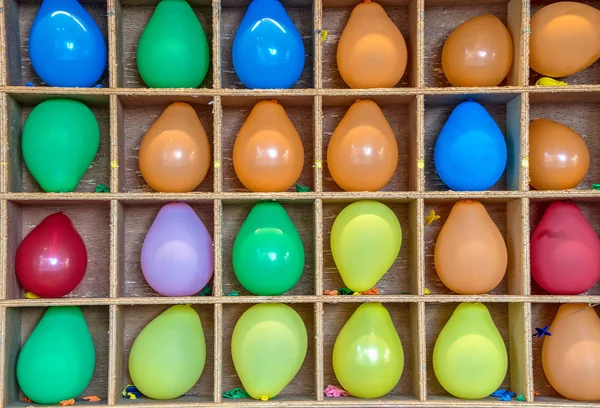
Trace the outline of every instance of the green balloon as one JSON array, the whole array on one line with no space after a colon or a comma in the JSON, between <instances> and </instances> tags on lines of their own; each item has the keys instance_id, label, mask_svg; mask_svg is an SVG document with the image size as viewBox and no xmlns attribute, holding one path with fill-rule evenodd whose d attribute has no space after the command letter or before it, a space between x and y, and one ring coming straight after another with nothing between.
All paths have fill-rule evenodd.
<instances>
[{"instance_id":1,"label":"green balloon","mask_svg":"<svg viewBox=\"0 0 600 408\"><path fill-rule=\"evenodd\" d=\"M278 202L263 202L257 204L253 207L238 233L233 246L233 267L235 275L244 288L255 295L267 296L280 295L294 287L300 278L304 267L305 256L302 241L294 225L283 207Z\"/></svg>"},{"instance_id":2,"label":"green balloon","mask_svg":"<svg viewBox=\"0 0 600 408\"><path fill-rule=\"evenodd\" d=\"M95 352L92 338L82 312L77 306L49 307L35 329L25 343L17 360L17 381L23 393L35 403L44 404L58 404L60 401L75 398L86 389L92 378L95 365Z\"/></svg>"},{"instance_id":3,"label":"green balloon","mask_svg":"<svg viewBox=\"0 0 600 408\"><path fill-rule=\"evenodd\" d=\"M82 103L74 100L64 99L50 99L39 104L32 110L25 123L22 136L22 151L27 168L45 192L70 192L74 190L96 156L99 147L100 135L99 125L92 111Z\"/></svg>"},{"instance_id":4,"label":"green balloon","mask_svg":"<svg viewBox=\"0 0 600 408\"><path fill-rule=\"evenodd\" d=\"M198 88L207 74L210 60L208 43L204 30L190 5L184 0L161 0L142 34L137 49L137 65L140 75L145 83L152 88Z\"/></svg>"}]
</instances>

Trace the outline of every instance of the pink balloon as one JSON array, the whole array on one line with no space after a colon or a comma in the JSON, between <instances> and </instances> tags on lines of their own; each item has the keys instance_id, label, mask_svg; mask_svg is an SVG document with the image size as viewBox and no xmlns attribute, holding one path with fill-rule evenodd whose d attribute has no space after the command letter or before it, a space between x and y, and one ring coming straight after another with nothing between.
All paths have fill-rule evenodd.
<instances>
[{"instance_id":1,"label":"pink balloon","mask_svg":"<svg viewBox=\"0 0 600 408\"><path fill-rule=\"evenodd\" d=\"M204 288L214 273L214 258L212 238L203 223L190 206L185 203L171 203L162 207L155 219L146 236L141 250L141 266L145 279L152 288L163 296L189 296L197 294Z\"/></svg>"}]
</instances>

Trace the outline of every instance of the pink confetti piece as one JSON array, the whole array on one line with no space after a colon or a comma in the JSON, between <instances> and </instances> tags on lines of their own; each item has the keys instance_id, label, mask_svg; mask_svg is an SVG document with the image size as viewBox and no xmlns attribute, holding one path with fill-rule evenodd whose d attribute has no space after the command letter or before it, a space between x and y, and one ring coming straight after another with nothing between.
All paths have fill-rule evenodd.
<instances>
[{"instance_id":1,"label":"pink confetti piece","mask_svg":"<svg viewBox=\"0 0 600 408\"><path fill-rule=\"evenodd\" d=\"M328 385L324 391L324 395L328 397L332 397L337 398L344 396L350 396L350 394L346 391L340 388L336 387L332 385Z\"/></svg>"}]
</instances>

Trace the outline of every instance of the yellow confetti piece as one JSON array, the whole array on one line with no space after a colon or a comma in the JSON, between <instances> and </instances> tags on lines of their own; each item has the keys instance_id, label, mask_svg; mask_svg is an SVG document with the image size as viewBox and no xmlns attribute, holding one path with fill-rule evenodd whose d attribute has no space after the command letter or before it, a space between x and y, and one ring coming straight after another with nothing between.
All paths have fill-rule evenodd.
<instances>
[{"instance_id":1,"label":"yellow confetti piece","mask_svg":"<svg viewBox=\"0 0 600 408\"><path fill-rule=\"evenodd\" d=\"M317 160L315 163L314 167L318 168L316 169L321 169L322 167L322 162L321 160Z\"/></svg>"},{"instance_id":2,"label":"yellow confetti piece","mask_svg":"<svg viewBox=\"0 0 600 408\"><path fill-rule=\"evenodd\" d=\"M536 85L538 86L555 87L559 87L568 86L567 82L562 81L547 77L542 77L536 81Z\"/></svg>"},{"instance_id":3,"label":"yellow confetti piece","mask_svg":"<svg viewBox=\"0 0 600 408\"><path fill-rule=\"evenodd\" d=\"M221 165L220 161L214 161L214 168L218 169L219 167L220 169Z\"/></svg>"},{"instance_id":4,"label":"yellow confetti piece","mask_svg":"<svg viewBox=\"0 0 600 408\"><path fill-rule=\"evenodd\" d=\"M259 398L263 401L268 401L269 397L267 396L262 396Z\"/></svg>"},{"instance_id":5,"label":"yellow confetti piece","mask_svg":"<svg viewBox=\"0 0 600 408\"><path fill-rule=\"evenodd\" d=\"M421 169L425 168L424 159L419 159L417 162L417 167Z\"/></svg>"},{"instance_id":6,"label":"yellow confetti piece","mask_svg":"<svg viewBox=\"0 0 600 408\"><path fill-rule=\"evenodd\" d=\"M25 291L24 297L30 299L37 299L41 297L31 292L27 291L26 293Z\"/></svg>"},{"instance_id":7,"label":"yellow confetti piece","mask_svg":"<svg viewBox=\"0 0 600 408\"><path fill-rule=\"evenodd\" d=\"M111 168L117 168L118 166L118 161L116 160L112 160L111 163Z\"/></svg>"},{"instance_id":8,"label":"yellow confetti piece","mask_svg":"<svg viewBox=\"0 0 600 408\"><path fill-rule=\"evenodd\" d=\"M526 168L529 167L529 159L528 157L524 157L522 160L522 167Z\"/></svg>"},{"instance_id":9,"label":"yellow confetti piece","mask_svg":"<svg viewBox=\"0 0 600 408\"><path fill-rule=\"evenodd\" d=\"M426 225L429 225L440 218L440 216L436 214L434 210L431 210L427 216L425 217Z\"/></svg>"},{"instance_id":10,"label":"yellow confetti piece","mask_svg":"<svg viewBox=\"0 0 600 408\"><path fill-rule=\"evenodd\" d=\"M4 161L3 161L1 162L0 163L1 166L5 166L8 164Z\"/></svg>"},{"instance_id":11,"label":"yellow confetti piece","mask_svg":"<svg viewBox=\"0 0 600 408\"><path fill-rule=\"evenodd\" d=\"M424 289L424 294L426 295L430 295L431 293L431 291L427 288Z\"/></svg>"},{"instance_id":12,"label":"yellow confetti piece","mask_svg":"<svg viewBox=\"0 0 600 408\"><path fill-rule=\"evenodd\" d=\"M328 35L328 30L322 30L321 33L321 42L324 42L326 39Z\"/></svg>"},{"instance_id":13,"label":"yellow confetti piece","mask_svg":"<svg viewBox=\"0 0 600 408\"><path fill-rule=\"evenodd\" d=\"M360 295L360 292L354 292L352 295L354 296L359 295Z\"/></svg>"}]
</instances>

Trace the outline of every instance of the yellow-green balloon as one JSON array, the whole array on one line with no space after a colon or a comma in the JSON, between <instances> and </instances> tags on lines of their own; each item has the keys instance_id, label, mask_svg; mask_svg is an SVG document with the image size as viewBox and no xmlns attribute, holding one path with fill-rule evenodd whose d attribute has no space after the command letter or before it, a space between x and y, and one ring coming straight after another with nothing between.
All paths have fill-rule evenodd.
<instances>
[{"instance_id":1,"label":"yellow-green balloon","mask_svg":"<svg viewBox=\"0 0 600 408\"><path fill-rule=\"evenodd\" d=\"M333 223L330 239L331 249L335 263L346 286L350 289L357 292L367 291L374 287L385 274L393 264L399 253L402 241L402 231L400 223L392 210L382 203L369 200L365 200L350 204L342 210Z\"/></svg>"},{"instance_id":2,"label":"yellow-green balloon","mask_svg":"<svg viewBox=\"0 0 600 408\"><path fill-rule=\"evenodd\" d=\"M240 317L233 331L231 347L234 366L245 390L252 398L265 400L273 398L282 391L298 372L302 365L307 351L307 332L303 321L295 310L284 304L258 304L251 307Z\"/></svg>"},{"instance_id":3,"label":"yellow-green balloon","mask_svg":"<svg viewBox=\"0 0 600 408\"><path fill-rule=\"evenodd\" d=\"M502 338L496 327L488 310L485 305L478 303L461 303L455 310L437 338L433 353L433 364L435 373L439 382L446 391L459 398L468 399L480 399L488 396L500 387L507 373L508 360L506 348Z\"/></svg>"},{"instance_id":4,"label":"yellow-green balloon","mask_svg":"<svg viewBox=\"0 0 600 408\"><path fill-rule=\"evenodd\" d=\"M394 326L388 311L381 303L365 303L358 307L339 333L334 346L333 355L333 366L336 377L344 389L354 396L362 398L378 398L390 392L397 384L403 371L404 363L404 353L400 338Z\"/></svg>"},{"instance_id":5,"label":"yellow-green balloon","mask_svg":"<svg viewBox=\"0 0 600 408\"><path fill-rule=\"evenodd\" d=\"M133 383L143 394L151 398L160 400L177 398L191 389L196 383L200 377L204 368L206 359L206 348L205 339L200 319L195 310L188 305L177 305L171 307L153 320L142 330L134 342L129 357L129 372Z\"/></svg>"}]
</instances>

